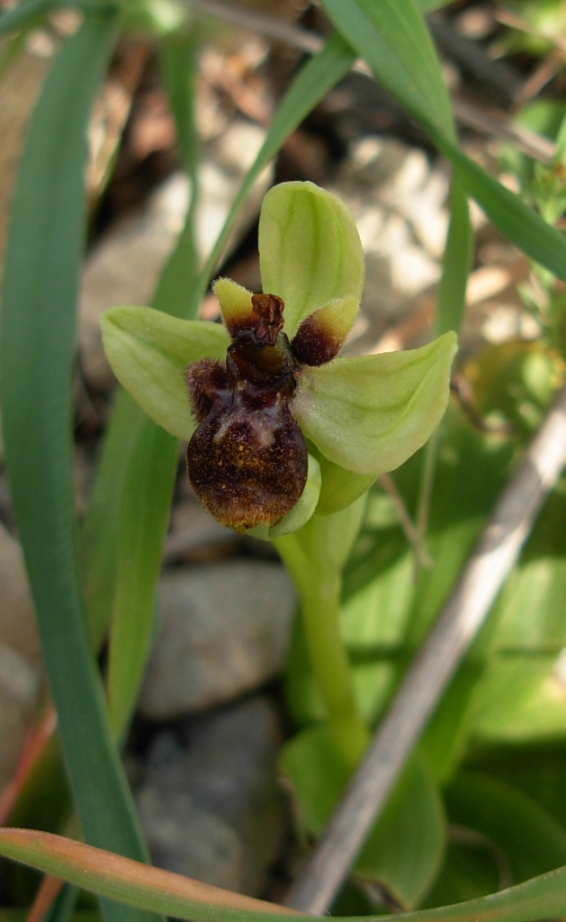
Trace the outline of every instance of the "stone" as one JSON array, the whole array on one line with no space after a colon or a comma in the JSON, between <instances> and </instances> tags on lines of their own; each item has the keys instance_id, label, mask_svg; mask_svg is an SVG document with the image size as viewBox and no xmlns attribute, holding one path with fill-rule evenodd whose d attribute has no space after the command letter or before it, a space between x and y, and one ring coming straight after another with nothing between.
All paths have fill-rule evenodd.
<instances>
[{"instance_id":1,"label":"stone","mask_svg":"<svg viewBox=\"0 0 566 922\"><path fill-rule=\"evenodd\" d=\"M250 895L260 895L265 889L268 870L278 854L280 842L286 828L281 794L277 781L276 759L281 733L275 709L267 697L260 696L186 722L177 736L169 729L156 735L148 755L145 779L134 794L153 861L157 865L207 883Z\"/></svg>"},{"instance_id":2,"label":"stone","mask_svg":"<svg viewBox=\"0 0 566 922\"><path fill-rule=\"evenodd\" d=\"M167 573L161 579L159 594L160 625L143 684L139 705L140 713L152 719L171 719L188 712L203 710L229 701L259 687L280 673L286 661L291 623L296 604L296 595L290 580L281 564L264 561L240 560Z\"/></svg>"}]
</instances>

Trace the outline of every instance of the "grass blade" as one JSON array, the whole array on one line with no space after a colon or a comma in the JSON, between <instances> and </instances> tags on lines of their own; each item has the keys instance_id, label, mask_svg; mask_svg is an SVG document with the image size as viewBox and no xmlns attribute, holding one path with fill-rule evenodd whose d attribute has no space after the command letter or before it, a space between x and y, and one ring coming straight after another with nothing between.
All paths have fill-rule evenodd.
<instances>
[{"instance_id":1,"label":"grass blade","mask_svg":"<svg viewBox=\"0 0 566 922\"><path fill-rule=\"evenodd\" d=\"M135 438L135 448L119 444L119 451L126 449L127 464L120 466L123 476L116 499L119 516L110 516L108 528L115 527L115 578L107 571L110 585L114 590L112 601L107 592L105 601L112 603L108 671L108 691L110 718L114 734L118 739L127 727L136 698L149 651L153 632L156 587L160 569L163 543L167 528L178 450L176 440L142 416ZM192 32L168 37L161 44L162 66L170 103L175 119L182 158L192 181L191 204L180 239L160 278L153 302L155 308L175 315L183 311L186 291L192 287L198 270L198 260L194 232L198 154L198 142L194 119L196 49L196 34ZM127 424L112 428L112 437L122 442ZM132 407L132 418L139 420L139 409Z\"/></svg>"},{"instance_id":2,"label":"grass blade","mask_svg":"<svg viewBox=\"0 0 566 922\"><path fill-rule=\"evenodd\" d=\"M161 869L149 868L136 862L51 834L19 829L0 829L0 854L84 887L85 879L89 890L97 894L194 922L276 922L285 916L307 922L312 916L210 886ZM566 913L566 868L560 868L521 884L482 898L434 909L390 915L366 916L367 922L538 922L545 919L562 918ZM337 917L346 922L360 922L360 917Z\"/></svg>"},{"instance_id":3,"label":"grass blade","mask_svg":"<svg viewBox=\"0 0 566 922\"><path fill-rule=\"evenodd\" d=\"M124 775L109 734L99 676L91 653L84 622L76 552L71 426L72 418L71 382L75 340L76 308L85 219L84 169L87 157L86 129L95 96L117 36L116 20L91 17L65 46L53 65L31 122L15 196L6 263L1 353L4 437L11 491L32 590L51 689L58 713L67 769L85 838L89 841L144 860L145 852ZM107 920L141 922L145 914L104 903Z\"/></svg>"},{"instance_id":4,"label":"grass blade","mask_svg":"<svg viewBox=\"0 0 566 922\"><path fill-rule=\"evenodd\" d=\"M465 308L465 300L473 237L469 214L467 198L460 182L456 179L452 185L450 220L443 260L443 272L438 288L434 332L435 338L450 330L460 331Z\"/></svg>"}]
</instances>

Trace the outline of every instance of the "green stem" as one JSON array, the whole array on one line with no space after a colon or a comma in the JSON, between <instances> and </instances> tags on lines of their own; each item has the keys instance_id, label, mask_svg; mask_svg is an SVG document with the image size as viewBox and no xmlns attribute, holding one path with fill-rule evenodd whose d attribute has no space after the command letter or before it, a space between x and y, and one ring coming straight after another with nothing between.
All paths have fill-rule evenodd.
<instances>
[{"instance_id":1,"label":"green stem","mask_svg":"<svg viewBox=\"0 0 566 922\"><path fill-rule=\"evenodd\" d=\"M299 592L305 636L309 658L318 687L327 709L329 722L341 755L352 770L357 764L369 741L369 731L357 707L353 689L351 669L341 630L339 615L342 580L341 574L343 562L327 552L329 533L337 516L314 516L303 528L294 533L273 541ZM359 518L354 529L357 534Z\"/></svg>"}]
</instances>

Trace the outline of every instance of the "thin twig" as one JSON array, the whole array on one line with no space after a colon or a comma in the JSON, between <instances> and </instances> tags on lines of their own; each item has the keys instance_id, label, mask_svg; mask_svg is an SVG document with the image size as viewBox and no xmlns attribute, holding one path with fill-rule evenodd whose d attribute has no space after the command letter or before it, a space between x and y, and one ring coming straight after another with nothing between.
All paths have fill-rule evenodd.
<instances>
[{"instance_id":1,"label":"thin twig","mask_svg":"<svg viewBox=\"0 0 566 922\"><path fill-rule=\"evenodd\" d=\"M545 164L550 164L555 156L556 146L552 141L522 126L511 124L506 116L497 111L489 112L461 99L452 96L451 103L454 114L458 122L490 138L512 143L523 153Z\"/></svg>"},{"instance_id":2,"label":"thin twig","mask_svg":"<svg viewBox=\"0 0 566 922\"><path fill-rule=\"evenodd\" d=\"M380 476L379 481L380 485L390 498L399 522L413 552L417 568L423 566L429 568L433 566L433 561L427 553L423 543L422 538L411 518L405 503L394 482L390 474L386 473Z\"/></svg>"},{"instance_id":3,"label":"thin twig","mask_svg":"<svg viewBox=\"0 0 566 922\"><path fill-rule=\"evenodd\" d=\"M222 0L182 0L186 5L200 15L211 17L260 34L288 45L308 54L316 54L323 48L324 38L316 33L286 22L279 18L240 6L234 3L228 4ZM546 138L519 126L512 125L504 115L488 114L478 107L453 97L452 102L453 111L458 122L472 128L489 137L512 142L524 153L547 164L552 161L555 150L554 144ZM353 69L370 79L373 79L366 65L360 61L355 64Z\"/></svg>"},{"instance_id":4,"label":"thin twig","mask_svg":"<svg viewBox=\"0 0 566 922\"><path fill-rule=\"evenodd\" d=\"M476 635L531 529L537 512L556 481L566 457L566 386L563 385L525 456L504 490L471 557L439 618L407 673L361 764L354 774L344 796L329 823L312 856L287 897L287 906L316 914L325 914L343 882L366 836L379 814L401 768L438 702L442 693Z\"/></svg>"}]
</instances>

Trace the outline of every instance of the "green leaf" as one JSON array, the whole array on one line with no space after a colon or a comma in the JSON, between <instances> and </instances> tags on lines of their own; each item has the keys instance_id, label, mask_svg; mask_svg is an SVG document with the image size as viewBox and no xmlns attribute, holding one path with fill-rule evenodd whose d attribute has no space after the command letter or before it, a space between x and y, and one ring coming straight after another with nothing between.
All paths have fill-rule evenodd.
<instances>
[{"instance_id":1,"label":"green leaf","mask_svg":"<svg viewBox=\"0 0 566 922\"><path fill-rule=\"evenodd\" d=\"M199 922L217 922L221 919L231 922L275 922L284 914L292 915L290 910L202 884L169 872L151 868L110 853L45 833L3 828L0 832L0 854L71 882L82 888L127 904L155 910L177 918ZM380 915L373 918L375 922L498 922L540 922L545 919L562 917L566 912L566 867L545 874L522 884L479 899L408 914ZM291 918L308 922L313 917L295 912ZM345 922L357 922L356 918L342 917Z\"/></svg>"},{"instance_id":2,"label":"green leaf","mask_svg":"<svg viewBox=\"0 0 566 922\"><path fill-rule=\"evenodd\" d=\"M123 306L111 309L103 315L102 328L104 348L116 377L151 418L170 433L184 440L189 439L196 425L191 415L184 377L184 372L188 364L207 357L224 359L230 340L224 328L211 322L182 320L160 311L144 307Z\"/></svg>"},{"instance_id":3,"label":"green leaf","mask_svg":"<svg viewBox=\"0 0 566 922\"><path fill-rule=\"evenodd\" d=\"M344 204L332 194L309 182L292 182L278 184L268 192L263 201L260 218L259 233L260 263L263 291L280 296L285 303L285 331L291 339L302 321L311 313L332 301L347 299L356 305L360 301L364 279L364 260L362 247L353 217ZM356 314L348 309L348 320L350 327Z\"/></svg>"},{"instance_id":4,"label":"green leaf","mask_svg":"<svg viewBox=\"0 0 566 922\"><path fill-rule=\"evenodd\" d=\"M126 781L108 729L100 680L88 641L82 607L75 541L74 487L72 445L72 369L74 364L76 307L85 218L84 172L87 159L87 128L93 101L117 38L116 21L87 19L78 33L67 42L51 68L30 126L13 206L4 285L1 352L4 436L11 492L32 589L52 695L57 708L68 773L83 831L88 840L143 859L146 855ZM104 903L105 917L122 921L146 918L143 914Z\"/></svg>"},{"instance_id":5,"label":"green leaf","mask_svg":"<svg viewBox=\"0 0 566 922\"><path fill-rule=\"evenodd\" d=\"M317 513L327 515L344 509L365 493L376 479L373 475L362 475L353 473L333 463L321 455L320 460L322 484Z\"/></svg>"},{"instance_id":6,"label":"green leaf","mask_svg":"<svg viewBox=\"0 0 566 922\"><path fill-rule=\"evenodd\" d=\"M416 4L421 13L425 14L434 10L442 8L449 5L453 0L416 0Z\"/></svg>"},{"instance_id":7,"label":"green leaf","mask_svg":"<svg viewBox=\"0 0 566 922\"><path fill-rule=\"evenodd\" d=\"M362 877L383 884L401 906L409 910L420 905L441 867L446 837L446 825L440 793L425 760L418 751L413 753L398 779L378 822L374 826L354 866L354 871Z\"/></svg>"},{"instance_id":8,"label":"green leaf","mask_svg":"<svg viewBox=\"0 0 566 922\"><path fill-rule=\"evenodd\" d=\"M566 643L566 620L563 615L562 606L566 593L566 531L563 526L566 515L566 482L563 478L548 499L524 548L519 562L510 575L498 604L501 622L498 637L499 645L512 647L523 646L527 651L542 650L558 652Z\"/></svg>"},{"instance_id":9,"label":"green leaf","mask_svg":"<svg viewBox=\"0 0 566 922\"><path fill-rule=\"evenodd\" d=\"M130 476L126 479L122 496L123 509L129 511L129 516L123 512L118 537L118 568L111 624L107 686L110 720L115 737L119 739L128 726L151 645L153 622L155 590L160 571L164 536L168 527L171 490L178 459L178 447L176 441L160 428L146 425L137 446L138 462L130 471ZM145 474L143 461L152 468L154 482L150 481Z\"/></svg>"},{"instance_id":10,"label":"green leaf","mask_svg":"<svg viewBox=\"0 0 566 922\"><path fill-rule=\"evenodd\" d=\"M401 907L412 908L418 904L430 886L441 865L445 835L443 812L438 790L422 757L416 753L402 772L379 820L373 828L353 867L355 875L379 884ZM320 836L348 780L348 769L340 757L327 726L321 725L303 731L283 747L280 767L292 785L294 802L299 824L309 835Z\"/></svg>"},{"instance_id":11,"label":"green leaf","mask_svg":"<svg viewBox=\"0 0 566 922\"><path fill-rule=\"evenodd\" d=\"M120 901L124 919L128 917L127 905L153 909L178 919L193 919L197 922L216 922L220 919L230 919L236 922L246 922L250 919L267 922L287 916L307 921L308 917L260 900L234 893L164 870L150 867L77 841L40 831L2 828L0 832L0 854L24 863L74 884L79 887Z\"/></svg>"},{"instance_id":12,"label":"green leaf","mask_svg":"<svg viewBox=\"0 0 566 922\"><path fill-rule=\"evenodd\" d=\"M459 775L446 791L446 799L451 821L480 833L501 850L508 868L511 883L518 883L558 867L566 863L566 829L529 797L510 785L484 775L466 772Z\"/></svg>"},{"instance_id":13,"label":"green leaf","mask_svg":"<svg viewBox=\"0 0 566 922\"><path fill-rule=\"evenodd\" d=\"M473 239L467 198L459 182L455 182L452 187L450 209L450 220L445 250L443 257L443 273L438 287L434 333L437 337L450 329L459 332L465 308L466 289L471 257L471 248Z\"/></svg>"},{"instance_id":14,"label":"green leaf","mask_svg":"<svg viewBox=\"0 0 566 922\"><path fill-rule=\"evenodd\" d=\"M119 390L114 401L112 421L105 435L87 513L82 523L80 533L81 574L90 635L93 648L98 652L106 638L109 616L112 609L116 582L117 554L116 548L118 537L121 503L121 498L137 453L137 446L144 437L143 431L148 423L148 418L126 391Z\"/></svg>"},{"instance_id":15,"label":"green leaf","mask_svg":"<svg viewBox=\"0 0 566 922\"><path fill-rule=\"evenodd\" d=\"M476 691L470 729L477 741L509 741L520 742L537 739L551 739L566 733L566 706L563 689L553 675L557 653L521 647L492 655L484 676Z\"/></svg>"},{"instance_id":16,"label":"green leaf","mask_svg":"<svg viewBox=\"0 0 566 922\"><path fill-rule=\"evenodd\" d=\"M0 910L0 922L28 922L29 918L29 909L14 909L12 910ZM100 922L100 915L94 910L77 910L72 917L71 922ZM44 922L51 922L48 917L44 917Z\"/></svg>"},{"instance_id":17,"label":"green leaf","mask_svg":"<svg viewBox=\"0 0 566 922\"><path fill-rule=\"evenodd\" d=\"M472 771L491 775L521 791L536 802L566 829L566 802L564 796L564 768L566 757L566 733L562 733L560 737L544 741L533 739L524 743L502 742L476 748L469 754L466 765Z\"/></svg>"},{"instance_id":18,"label":"green leaf","mask_svg":"<svg viewBox=\"0 0 566 922\"><path fill-rule=\"evenodd\" d=\"M442 417L447 405L450 368L456 348L455 334L448 333L432 343L417 350L336 360L320 367L303 369L300 385L293 402L293 413L306 435L331 462L359 474L376 476L399 466L427 440Z\"/></svg>"}]
</instances>

